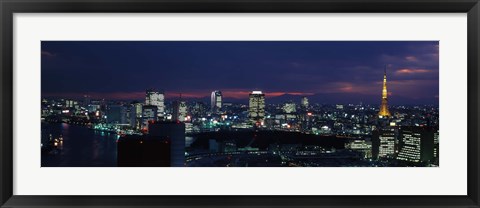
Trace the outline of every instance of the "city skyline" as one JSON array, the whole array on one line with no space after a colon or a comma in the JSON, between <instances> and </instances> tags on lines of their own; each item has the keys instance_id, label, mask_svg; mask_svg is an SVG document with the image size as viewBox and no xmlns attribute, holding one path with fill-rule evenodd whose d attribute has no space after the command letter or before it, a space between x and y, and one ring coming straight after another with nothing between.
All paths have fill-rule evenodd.
<instances>
[{"instance_id":1,"label":"city skyline","mask_svg":"<svg viewBox=\"0 0 480 208\"><path fill-rule=\"evenodd\" d=\"M93 99L128 100L141 100L145 95L144 89L156 88L165 92L166 100L181 97L185 99L203 99L208 100L212 91L220 90L226 102L248 101L248 94L253 90L262 90L271 103L278 103L307 96L312 103L355 103L380 104L379 96L382 88L381 80L386 64L389 81L389 105L414 104L438 104L438 42L372 41L349 42L293 41L270 42L240 41L206 41L134 42L94 42L42 41L42 97L55 97L80 98L84 95L90 95Z\"/></svg>"},{"instance_id":2,"label":"city skyline","mask_svg":"<svg viewBox=\"0 0 480 208\"><path fill-rule=\"evenodd\" d=\"M354 42L284 41L280 42L184 41L166 42L42 42L42 66L41 135L42 167L295 167L439 167L439 161L438 42ZM66 72L69 76L57 77Z\"/></svg>"}]
</instances>

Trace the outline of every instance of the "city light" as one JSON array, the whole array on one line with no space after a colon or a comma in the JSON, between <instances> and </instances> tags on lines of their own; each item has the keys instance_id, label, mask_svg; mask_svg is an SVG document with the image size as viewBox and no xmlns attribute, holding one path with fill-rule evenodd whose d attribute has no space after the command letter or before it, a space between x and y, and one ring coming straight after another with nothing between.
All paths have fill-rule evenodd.
<instances>
[{"instance_id":1,"label":"city light","mask_svg":"<svg viewBox=\"0 0 480 208\"><path fill-rule=\"evenodd\" d=\"M254 42L243 42L238 51L227 47L213 47L226 51L212 55L212 51L197 52L203 47L210 45L208 41L184 51L185 45L195 45L195 41L189 42L172 51L169 47L152 48L147 54L157 54L153 60L149 55L138 58L137 49L141 55L142 47L138 47L125 64L113 63L109 53L103 53L113 64L100 73L89 68L95 68L89 61L81 64L85 74L95 74L99 79L76 81L67 76L59 82L49 77L42 77L41 124L41 145L42 167L74 166L141 167L145 166L166 167L418 167L439 166L439 117L438 97L432 102L434 95L438 95L436 86L430 86L438 77L437 62L430 60L429 65L421 66L411 62L405 63L405 56L436 58L421 53L436 54L438 49L413 51L414 42L402 50L394 50L401 42L356 46L337 50L333 47L317 47L316 40L297 48L295 41L283 46L275 41L264 45ZM74 65L63 56L57 56L58 61L42 59L42 67L68 70ZM422 77L415 77L417 73L402 73L404 71L429 66L429 71L421 73ZM388 59L393 63L384 63L377 58L388 52L394 58ZM100 45L86 48L105 52L117 47L104 48ZM92 55L80 53L78 61ZM349 60L357 54L363 54L361 59ZM171 59L182 52L181 60ZM242 53L241 59L231 57ZM328 60L330 56L342 62ZM71 47L64 47L65 55ZM365 53L349 53L360 50ZM428 79L428 83L416 84ZM57 46L44 49L54 50ZM302 51L305 47L313 50ZM69 51L75 55L79 51ZM337 56L346 53L350 56ZM219 42L215 44L234 44ZM342 45L355 44L348 42ZM176 45L175 41L168 44Z\"/></svg>"}]
</instances>

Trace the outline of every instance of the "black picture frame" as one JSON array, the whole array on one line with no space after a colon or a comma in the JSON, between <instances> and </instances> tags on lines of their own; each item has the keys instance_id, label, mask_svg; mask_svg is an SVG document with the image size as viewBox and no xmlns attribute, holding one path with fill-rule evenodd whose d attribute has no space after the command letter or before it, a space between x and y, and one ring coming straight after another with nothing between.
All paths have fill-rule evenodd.
<instances>
[{"instance_id":1,"label":"black picture frame","mask_svg":"<svg viewBox=\"0 0 480 208\"><path fill-rule=\"evenodd\" d=\"M108 207L116 206L127 207L311 207L370 207L374 206L389 207L480 207L479 196L479 130L478 126L479 110L478 102L479 98L479 64L480 56L479 33L480 7L479 0L334 0L181 0L87 0L83 1L51 0L0 0L1 18L1 51L0 60L1 66L0 115L1 119L0 132L1 136L0 149L0 204L4 207ZM360 196L86 196L35 196L13 195L13 147L13 95L13 13L103 13L124 12L128 13L147 12L184 13L189 12L227 12L250 13L264 12L269 13L307 13L326 12L335 13L468 13L468 151L468 195L464 196L374 196L370 195Z\"/></svg>"}]
</instances>

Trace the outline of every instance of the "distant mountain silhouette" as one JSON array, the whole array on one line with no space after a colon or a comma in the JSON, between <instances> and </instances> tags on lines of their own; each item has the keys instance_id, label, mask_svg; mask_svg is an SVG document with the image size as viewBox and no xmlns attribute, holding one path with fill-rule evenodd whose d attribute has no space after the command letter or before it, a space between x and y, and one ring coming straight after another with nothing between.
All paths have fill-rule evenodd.
<instances>
[{"instance_id":1,"label":"distant mountain silhouette","mask_svg":"<svg viewBox=\"0 0 480 208\"><path fill-rule=\"evenodd\" d=\"M320 104L361 104L359 103L374 105L380 105L381 101L381 93L377 96L372 95L368 94L352 93L319 93L312 95L306 96L311 104L317 103ZM389 99L389 104L394 105L411 105L438 104L438 99L433 97L416 98L400 97L391 96ZM300 104L303 95L296 95L286 94L281 96L271 97L266 96L266 104L279 104L291 101L295 103ZM244 99L225 98L225 102L229 102L238 103L248 104L248 98Z\"/></svg>"},{"instance_id":2,"label":"distant mountain silhouette","mask_svg":"<svg viewBox=\"0 0 480 208\"><path fill-rule=\"evenodd\" d=\"M381 94L376 95L355 93L317 93L317 94L305 96L309 99L310 104L360 104L360 103L374 105L380 105L381 101ZM433 97L414 98L395 96L389 96L389 105L423 105L425 104L430 105L438 105L438 98ZM273 96L266 96L266 104L281 104L289 101L293 101L295 103L300 104L303 95L284 94L284 95L272 97ZM225 97L223 102L237 103L244 104L248 104L248 97L239 99L233 98ZM201 98L182 98L183 100L190 101L200 101L209 104L210 102L210 96L206 96ZM174 100L177 98L167 98L167 100Z\"/></svg>"}]
</instances>

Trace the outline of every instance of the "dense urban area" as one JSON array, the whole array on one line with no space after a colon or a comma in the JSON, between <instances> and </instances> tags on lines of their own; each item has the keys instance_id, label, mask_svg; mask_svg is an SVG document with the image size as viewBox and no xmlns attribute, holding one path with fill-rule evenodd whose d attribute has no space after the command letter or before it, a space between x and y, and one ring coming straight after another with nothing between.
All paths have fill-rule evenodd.
<instances>
[{"instance_id":1,"label":"dense urban area","mask_svg":"<svg viewBox=\"0 0 480 208\"><path fill-rule=\"evenodd\" d=\"M42 166L142 166L203 167L400 167L411 166L434 167L439 165L439 106L427 105L388 105L387 77L385 72L383 82L383 90L378 104L328 104L310 103L308 96L300 96L296 99L281 103L269 103L265 93L259 90L250 91L248 99L244 103L226 102L220 90L211 91L210 102L203 99L183 99L180 94L176 99L165 99L165 92L153 89L146 89L144 101L126 101L95 99L88 95L80 99L56 98L43 98L41 102L42 134ZM67 128L81 128L91 132L84 135L94 134L114 141L113 145L98 143L84 147L81 142L70 142L65 132ZM78 163L78 157L67 157L68 154L81 153L75 148L103 148L103 151L111 151L108 156L113 160L105 164L95 149L96 164ZM69 146L70 151L65 151L65 146Z\"/></svg>"}]
</instances>

